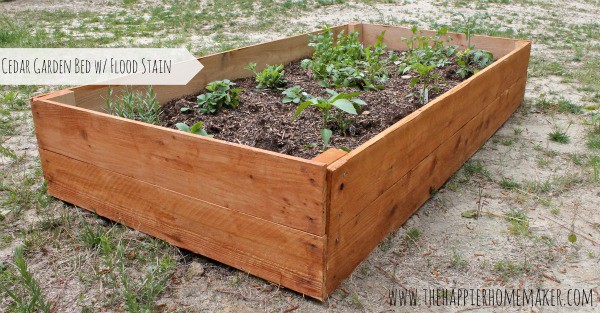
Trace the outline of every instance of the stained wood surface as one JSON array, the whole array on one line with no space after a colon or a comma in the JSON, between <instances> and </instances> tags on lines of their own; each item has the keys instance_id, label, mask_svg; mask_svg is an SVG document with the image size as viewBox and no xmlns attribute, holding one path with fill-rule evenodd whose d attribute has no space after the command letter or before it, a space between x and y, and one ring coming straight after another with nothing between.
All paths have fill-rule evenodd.
<instances>
[{"instance_id":1,"label":"stained wood surface","mask_svg":"<svg viewBox=\"0 0 600 313\"><path fill-rule=\"evenodd\" d=\"M385 31L384 43L391 49L398 50L407 50L408 48L402 38L409 38L414 35L410 29L391 26L368 24L363 24L364 35L363 36L365 45L373 45L382 31ZM495 59L501 58L515 49L515 40L497 37L483 36L476 35L471 37L471 43L475 48L487 50L493 53ZM459 33L455 33L449 32L446 36L451 39L449 44L453 45L457 45L463 49L467 47L466 35ZM436 31L424 30L421 32L417 32L417 36L431 36L436 34Z\"/></svg>"},{"instance_id":2,"label":"stained wood surface","mask_svg":"<svg viewBox=\"0 0 600 313\"><path fill-rule=\"evenodd\" d=\"M508 118L520 104L524 95L525 77L523 76L490 105L469 122L392 186L347 223L342 225L331 225L328 231L326 279L326 295L332 293L337 287L379 243L385 237L404 223L430 196L430 191L439 189L448 178L492 135Z\"/></svg>"},{"instance_id":3,"label":"stained wood surface","mask_svg":"<svg viewBox=\"0 0 600 313\"><path fill-rule=\"evenodd\" d=\"M326 165L306 160L190 134L57 103L33 100L32 107L39 147L131 177L198 199L318 235L324 234L324 206Z\"/></svg>"},{"instance_id":4,"label":"stained wood surface","mask_svg":"<svg viewBox=\"0 0 600 313\"><path fill-rule=\"evenodd\" d=\"M526 45L503 58L469 79L408 116L329 166L331 173L330 207L328 211L328 222L333 225L343 225L349 221L431 153L521 77L526 76L530 45Z\"/></svg>"},{"instance_id":5,"label":"stained wood surface","mask_svg":"<svg viewBox=\"0 0 600 313\"><path fill-rule=\"evenodd\" d=\"M118 222L167 241L172 244L223 262L274 282L317 297L322 294L323 238L202 201L83 162L47 150L41 149L40 156L50 194Z\"/></svg>"},{"instance_id":6,"label":"stained wood surface","mask_svg":"<svg viewBox=\"0 0 600 313\"><path fill-rule=\"evenodd\" d=\"M348 153L348 152L345 151L340 149L335 148L331 148L311 159L314 161L321 162L326 164L330 164L334 162Z\"/></svg>"}]
</instances>

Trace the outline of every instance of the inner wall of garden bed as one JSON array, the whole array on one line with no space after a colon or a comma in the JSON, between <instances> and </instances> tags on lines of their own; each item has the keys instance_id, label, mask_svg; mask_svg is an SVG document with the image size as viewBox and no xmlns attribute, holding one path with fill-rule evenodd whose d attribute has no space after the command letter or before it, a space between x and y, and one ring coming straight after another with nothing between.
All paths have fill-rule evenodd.
<instances>
[{"instance_id":1,"label":"inner wall of garden bed","mask_svg":"<svg viewBox=\"0 0 600 313\"><path fill-rule=\"evenodd\" d=\"M508 118L523 99L531 42L474 35L471 45L494 53L495 62L348 153L338 150L329 150L312 159L301 158L121 118L104 113L107 86L81 86L33 98L32 108L41 161L51 195L177 245L318 299L325 299L352 271L388 233L396 229L480 147ZM306 34L198 58L205 68L185 86L154 86L157 99L161 104L199 91L211 81L247 77L252 74L243 67L252 62L259 64L285 64L312 54ZM358 31L364 45L373 45L384 30L384 41L390 50L407 50L406 44L400 39L412 37L411 30L397 27L365 24L350 24L332 28L334 33ZM449 33L450 43L466 49L466 37L462 34ZM436 32L422 31L428 37Z\"/></svg>"}]
</instances>

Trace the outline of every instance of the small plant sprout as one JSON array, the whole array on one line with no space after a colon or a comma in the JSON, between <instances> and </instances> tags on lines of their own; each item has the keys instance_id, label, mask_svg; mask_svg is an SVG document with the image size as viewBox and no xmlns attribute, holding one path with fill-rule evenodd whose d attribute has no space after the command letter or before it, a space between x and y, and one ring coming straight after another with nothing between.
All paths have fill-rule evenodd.
<instances>
[{"instance_id":1,"label":"small plant sprout","mask_svg":"<svg viewBox=\"0 0 600 313\"><path fill-rule=\"evenodd\" d=\"M267 65L265 69L259 72L257 70L257 63L249 63L244 69L251 71L255 74L255 79L258 84L257 87L261 89L264 88L274 89L283 87L287 82L284 76L285 73L283 65Z\"/></svg>"},{"instance_id":2,"label":"small plant sprout","mask_svg":"<svg viewBox=\"0 0 600 313\"><path fill-rule=\"evenodd\" d=\"M312 96L302 90L302 87L298 86L294 86L286 89L281 93L285 96L282 100L283 103L288 103L292 102L296 104L303 102L311 98L312 98Z\"/></svg>"},{"instance_id":3,"label":"small plant sprout","mask_svg":"<svg viewBox=\"0 0 600 313\"><path fill-rule=\"evenodd\" d=\"M207 93L197 96L197 106L201 114L215 114L223 107L235 108L239 103L239 94L242 89L232 88L236 84L227 79L224 80L212 82L206 86Z\"/></svg>"},{"instance_id":4,"label":"small plant sprout","mask_svg":"<svg viewBox=\"0 0 600 313\"><path fill-rule=\"evenodd\" d=\"M203 122L199 121L190 127L185 123L177 123L176 126L179 130L190 133L208 137L214 137L214 135L211 135L207 133L205 129L203 129Z\"/></svg>"},{"instance_id":5,"label":"small plant sprout","mask_svg":"<svg viewBox=\"0 0 600 313\"><path fill-rule=\"evenodd\" d=\"M328 128L328 123L332 120L336 120L339 128L342 134L347 134L348 129L353 119L346 119L345 114L357 115L361 105L365 107L366 103L357 97L361 94L359 92L349 93L339 93L328 89L327 91L331 96L327 99L319 97L309 99L299 105L293 117L297 118L307 107L312 106L316 107L322 112L323 118L323 126L321 132L321 136L323 140L325 148L328 147L330 138L332 134L332 130ZM331 112L335 108L336 113Z\"/></svg>"},{"instance_id":6,"label":"small plant sprout","mask_svg":"<svg viewBox=\"0 0 600 313\"><path fill-rule=\"evenodd\" d=\"M410 86L412 88L414 88L418 85L420 85L419 91L419 100L421 105L426 105L429 101L429 93L432 88L438 90L440 89L435 84L440 78L439 74L433 71L436 65L427 65L420 63L415 63L413 66L415 70L419 76L411 79Z\"/></svg>"}]
</instances>

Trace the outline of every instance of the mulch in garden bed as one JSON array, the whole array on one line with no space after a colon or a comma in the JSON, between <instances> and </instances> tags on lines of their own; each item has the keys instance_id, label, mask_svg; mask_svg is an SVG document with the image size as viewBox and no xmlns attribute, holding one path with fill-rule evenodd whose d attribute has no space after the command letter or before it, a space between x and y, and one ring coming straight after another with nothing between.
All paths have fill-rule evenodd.
<instances>
[{"instance_id":1,"label":"mulch in garden bed","mask_svg":"<svg viewBox=\"0 0 600 313\"><path fill-rule=\"evenodd\" d=\"M239 98L240 104L236 109L224 108L214 115L200 114L195 107L197 96L205 91L168 102L164 105L160 118L162 126L174 128L176 123L186 123L191 126L199 121L204 122L204 129L215 138L294 156L310 159L321 153L323 147L320 132L324 120L318 108L310 107L303 111L298 118L292 119L298 105L293 103L282 103L282 90L258 89L253 76L234 80L237 88L242 88ZM406 96L415 91L410 88L410 78L397 73L394 66L390 66L389 71L390 78L385 84L385 89L379 90L363 91L359 98L368 103L357 116L347 116L354 118L349 135L343 136L333 121L328 126L333 132L329 147L354 149L420 107L417 97ZM329 97L326 88L319 86L319 81L307 75L307 70L300 68L300 59L285 65L286 88L298 85L306 92L314 96ZM430 101L460 83L462 79L455 73L457 66L451 65L438 70L443 80L437 85L440 91L431 91ZM337 92L356 92L357 88L338 88ZM188 107L193 109L181 113L182 107Z\"/></svg>"}]
</instances>

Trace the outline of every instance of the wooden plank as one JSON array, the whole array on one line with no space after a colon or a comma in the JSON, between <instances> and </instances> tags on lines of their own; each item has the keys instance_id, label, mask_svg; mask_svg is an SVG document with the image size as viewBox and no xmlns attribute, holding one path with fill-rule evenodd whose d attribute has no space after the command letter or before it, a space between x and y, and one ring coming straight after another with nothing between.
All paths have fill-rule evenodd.
<instances>
[{"instance_id":1,"label":"wooden plank","mask_svg":"<svg viewBox=\"0 0 600 313\"><path fill-rule=\"evenodd\" d=\"M383 193L476 115L510 86L519 79L526 76L530 44L513 52L413 113L332 164L328 168L332 171L331 180L331 201L328 217L329 223L344 224L355 216L364 208Z\"/></svg>"},{"instance_id":2,"label":"wooden plank","mask_svg":"<svg viewBox=\"0 0 600 313\"><path fill-rule=\"evenodd\" d=\"M50 100L66 104L75 106L76 104L75 96L73 91L69 89L65 89L63 90L57 91L53 93L35 97L32 97L31 102L35 100Z\"/></svg>"},{"instance_id":3,"label":"wooden plank","mask_svg":"<svg viewBox=\"0 0 600 313\"><path fill-rule=\"evenodd\" d=\"M321 162L326 164L330 164L334 162L348 153L348 152L345 151L340 149L335 148L331 148L311 159L314 161Z\"/></svg>"},{"instance_id":4,"label":"wooden plank","mask_svg":"<svg viewBox=\"0 0 600 313\"><path fill-rule=\"evenodd\" d=\"M167 241L172 244L206 256L308 295L319 298L322 294L322 278L324 238L310 234L208 203L149 184L102 168L42 149L40 149L40 156L50 194L118 222Z\"/></svg>"},{"instance_id":5,"label":"wooden plank","mask_svg":"<svg viewBox=\"0 0 600 313\"><path fill-rule=\"evenodd\" d=\"M422 161L384 193L347 223L343 224L331 224L328 231L326 277L326 295L330 294L379 243L385 237L404 223L430 196L430 191L439 189L448 178L467 160L505 122L521 103L524 95L525 77L522 77L490 105Z\"/></svg>"},{"instance_id":6,"label":"wooden plank","mask_svg":"<svg viewBox=\"0 0 600 313\"><path fill-rule=\"evenodd\" d=\"M407 50L408 46L400 39L405 38L409 38L414 35L410 29L391 26L368 24L363 24L364 36L363 42L367 45L372 45L377 41L377 37L384 31L386 32L384 42L390 49L399 50ZM487 50L493 53L495 59L499 59L515 49L515 40L497 37L483 36L476 35L471 37L471 44L477 48ZM461 49L465 49L467 44L465 35L460 33L455 33L449 32L446 37L451 39L449 44L454 45L458 45ZM422 35L429 36L435 35L436 31L422 30ZM417 35L422 36L418 32Z\"/></svg>"},{"instance_id":7,"label":"wooden plank","mask_svg":"<svg viewBox=\"0 0 600 313\"><path fill-rule=\"evenodd\" d=\"M242 68L251 62L257 63L258 70L264 68L266 64L285 64L300 58L309 56L314 49L308 46L309 40L307 34L294 36L259 44L244 47L199 58L198 59L205 67L185 86L154 86L157 99L161 104L182 96L196 93L209 83L216 80L229 79L231 80L254 75L249 71ZM78 106L97 111L103 111L105 105L103 99L107 94L107 86L80 86L71 89L75 92L76 101ZM347 29L347 25L343 25L332 28L336 33L343 29ZM119 89L119 85L114 88ZM320 32L316 31L311 34Z\"/></svg>"},{"instance_id":8,"label":"wooden plank","mask_svg":"<svg viewBox=\"0 0 600 313\"><path fill-rule=\"evenodd\" d=\"M321 163L182 132L44 100L39 100L31 103L39 147L177 192L211 203L318 235L324 234L324 210L326 165Z\"/></svg>"}]
</instances>

